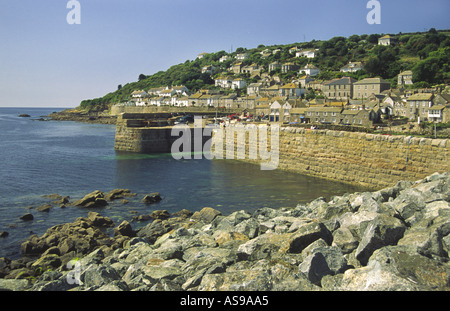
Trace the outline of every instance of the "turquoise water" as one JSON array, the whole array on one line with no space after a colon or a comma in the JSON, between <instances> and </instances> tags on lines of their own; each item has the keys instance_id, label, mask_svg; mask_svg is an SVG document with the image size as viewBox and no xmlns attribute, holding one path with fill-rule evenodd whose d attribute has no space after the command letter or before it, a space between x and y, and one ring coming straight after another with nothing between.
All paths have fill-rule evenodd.
<instances>
[{"instance_id":1,"label":"turquoise water","mask_svg":"<svg viewBox=\"0 0 450 311\"><path fill-rule=\"evenodd\" d=\"M61 208L55 205L49 213L38 212L34 208L52 201L41 196L56 193L63 196L71 196L71 202L95 190L107 192L117 188L126 188L137 194L126 206L115 202L97 212L118 222L124 219L131 220L134 215L148 214L157 209L165 209L172 213L184 209L195 211L207 206L215 208L225 214L244 209L250 211L263 207L290 207L310 201L320 196L327 197L360 190L356 187L320 179L277 171L261 171L259 166L240 162L224 160L174 160L170 154L149 155L115 152L114 147L115 126L71 122L41 121L36 119L58 110L54 109L0 108L0 231L9 231L9 236L0 240L0 256L15 257L20 251L20 242L34 234L42 235L50 226L73 221L88 214L88 210L76 207ZM148 206L140 202L143 196L152 192L160 192L163 199L160 203ZM18 218L29 211L36 217L33 222L23 222ZM31 114L31 118L18 118L21 113Z\"/></svg>"}]
</instances>

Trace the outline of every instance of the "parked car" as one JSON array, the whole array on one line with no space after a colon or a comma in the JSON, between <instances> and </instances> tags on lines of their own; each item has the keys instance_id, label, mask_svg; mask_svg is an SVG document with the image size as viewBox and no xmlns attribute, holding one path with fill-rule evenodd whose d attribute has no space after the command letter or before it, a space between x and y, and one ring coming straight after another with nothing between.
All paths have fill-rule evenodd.
<instances>
[{"instance_id":1,"label":"parked car","mask_svg":"<svg viewBox=\"0 0 450 311\"><path fill-rule=\"evenodd\" d=\"M177 120L176 119L175 124L185 124L194 123L194 116L192 115L186 115L184 116L183 116Z\"/></svg>"}]
</instances>

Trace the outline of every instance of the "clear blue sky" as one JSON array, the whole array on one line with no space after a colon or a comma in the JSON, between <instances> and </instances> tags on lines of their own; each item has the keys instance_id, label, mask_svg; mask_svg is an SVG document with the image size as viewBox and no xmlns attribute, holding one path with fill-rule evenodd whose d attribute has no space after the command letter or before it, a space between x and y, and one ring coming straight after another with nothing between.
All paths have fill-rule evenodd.
<instances>
[{"instance_id":1,"label":"clear blue sky","mask_svg":"<svg viewBox=\"0 0 450 311\"><path fill-rule=\"evenodd\" d=\"M369 11L366 7L368 0L226 0L79 0L81 7L81 25L69 25L65 19L70 10L66 8L68 0L0 0L0 107L75 107L84 99L99 97L117 89L117 85L136 81L140 73L151 74L187 60L193 60L200 52L215 52L240 47L253 48L259 45L286 44L314 40L327 40L336 36L349 36L354 34L391 33L425 31L433 27L437 29L449 29L450 0L381 0L381 25L369 25L365 19Z\"/></svg>"}]
</instances>

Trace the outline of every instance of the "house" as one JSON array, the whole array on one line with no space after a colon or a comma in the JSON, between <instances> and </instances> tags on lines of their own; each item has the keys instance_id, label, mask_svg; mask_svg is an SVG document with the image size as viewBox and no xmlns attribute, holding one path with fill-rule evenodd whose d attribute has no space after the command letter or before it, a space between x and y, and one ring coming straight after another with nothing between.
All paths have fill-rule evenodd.
<instances>
[{"instance_id":1,"label":"house","mask_svg":"<svg viewBox=\"0 0 450 311\"><path fill-rule=\"evenodd\" d=\"M236 55L236 59L240 61L247 59L249 56L249 54L247 53L240 53Z\"/></svg>"},{"instance_id":2,"label":"house","mask_svg":"<svg viewBox=\"0 0 450 311\"><path fill-rule=\"evenodd\" d=\"M238 95L234 94L235 93L220 97L220 107L230 108L234 108L234 102L237 98L237 96Z\"/></svg>"},{"instance_id":3,"label":"house","mask_svg":"<svg viewBox=\"0 0 450 311\"><path fill-rule=\"evenodd\" d=\"M189 89L185 86L181 85L179 86L175 86L172 88L175 92L177 95L181 95L185 96L189 95Z\"/></svg>"},{"instance_id":4,"label":"house","mask_svg":"<svg viewBox=\"0 0 450 311\"><path fill-rule=\"evenodd\" d=\"M268 86L261 88L260 93L261 95L269 97L274 97L279 95L279 91L280 87L279 85L275 84L276 85Z\"/></svg>"},{"instance_id":5,"label":"house","mask_svg":"<svg viewBox=\"0 0 450 311\"><path fill-rule=\"evenodd\" d=\"M160 96L161 97L155 97L151 98L149 104L152 106L161 106L161 105L163 101L164 97Z\"/></svg>"},{"instance_id":6,"label":"house","mask_svg":"<svg viewBox=\"0 0 450 311\"><path fill-rule=\"evenodd\" d=\"M219 60L220 63L222 63L229 60L230 58L231 60L231 57L227 55L222 56Z\"/></svg>"},{"instance_id":7,"label":"house","mask_svg":"<svg viewBox=\"0 0 450 311\"><path fill-rule=\"evenodd\" d=\"M300 73L303 73L310 76L314 76L319 74L320 72L320 71L316 66L312 64L309 64L304 67L300 69Z\"/></svg>"},{"instance_id":8,"label":"house","mask_svg":"<svg viewBox=\"0 0 450 311\"><path fill-rule=\"evenodd\" d=\"M349 62L349 63L341 68L340 71L345 73L349 72L353 73L364 69L364 66L362 62Z\"/></svg>"},{"instance_id":9,"label":"house","mask_svg":"<svg viewBox=\"0 0 450 311\"><path fill-rule=\"evenodd\" d=\"M210 53L200 53L197 57L197 59L201 59L205 56L209 54Z\"/></svg>"},{"instance_id":10,"label":"house","mask_svg":"<svg viewBox=\"0 0 450 311\"><path fill-rule=\"evenodd\" d=\"M289 122L289 110L291 110L292 106L287 102L280 100L275 100L274 102L270 104L270 108L269 119L270 122Z\"/></svg>"},{"instance_id":11,"label":"house","mask_svg":"<svg viewBox=\"0 0 450 311\"><path fill-rule=\"evenodd\" d=\"M137 101L139 101L139 99L143 99L147 97L148 97L148 93L142 90L136 90L131 93L131 97Z\"/></svg>"},{"instance_id":12,"label":"house","mask_svg":"<svg viewBox=\"0 0 450 311\"><path fill-rule=\"evenodd\" d=\"M282 73L286 73L290 71L294 71L298 70L299 67L298 66L294 64L289 62L290 63L286 63L282 65L281 66L281 71Z\"/></svg>"},{"instance_id":13,"label":"house","mask_svg":"<svg viewBox=\"0 0 450 311\"><path fill-rule=\"evenodd\" d=\"M326 124L341 124L341 116L340 114L343 109L338 107L322 107L312 107L304 109L305 113L304 119L305 123Z\"/></svg>"},{"instance_id":14,"label":"house","mask_svg":"<svg viewBox=\"0 0 450 311\"><path fill-rule=\"evenodd\" d=\"M176 94L176 91L172 89L169 89L161 91L159 95L163 97L171 97Z\"/></svg>"},{"instance_id":15,"label":"house","mask_svg":"<svg viewBox=\"0 0 450 311\"><path fill-rule=\"evenodd\" d=\"M309 49L307 50L301 50L296 52L296 57L300 57L315 58L315 56L318 50L314 49Z\"/></svg>"},{"instance_id":16,"label":"house","mask_svg":"<svg viewBox=\"0 0 450 311\"><path fill-rule=\"evenodd\" d=\"M402 117L406 117L406 101L404 101L398 96L393 94L389 94L383 99L382 103L388 106L392 110L392 114L393 116Z\"/></svg>"},{"instance_id":17,"label":"house","mask_svg":"<svg viewBox=\"0 0 450 311\"><path fill-rule=\"evenodd\" d=\"M323 83L322 91L325 96L329 99L349 99L353 97L353 84L358 80L348 77L342 77L344 78L331 80Z\"/></svg>"},{"instance_id":18,"label":"house","mask_svg":"<svg viewBox=\"0 0 450 311\"><path fill-rule=\"evenodd\" d=\"M223 77L217 77L219 78L215 79L215 86L223 88L231 88L232 86L232 80L231 78Z\"/></svg>"},{"instance_id":19,"label":"house","mask_svg":"<svg viewBox=\"0 0 450 311\"><path fill-rule=\"evenodd\" d=\"M293 123L302 123L304 122L307 108L303 107L301 108L292 108L290 111L290 122Z\"/></svg>"},{"instance_id":20,"label":"house","mask_svg":"<svg viewBox=\"0 0 450 311\"><path fill-rule=\"evenodd\" d=\"M362 110L353 110L345 109L341 112L342 124L347 125L352 125L368 127L372 127L374 122L375 123L379 121L379 115L372 110L360 109Z\"/></svg>"},{"instance_id":21,"label":"house","mask_svg":"<svg viewBox=\"0 0 450 311\"><path fill-rule=\"evenodd\" d=\"M234 89L241 89L245 87L246 85L246 81L244 79L238 78L233 80L232 79L231 88Z\"/></svg>"},{"instance_id":22,"label":"house","mask_svg":"<svg viewBox=\"0 0 450 311\"><path fill-rule=\"evenodd\" d=\"M387 46L394 45L397 41L398 40L394 38L389 35L386 35L378 39L378 45Z\"/></svg>"},{"instance_id":23,"label":"house","mask_svg":"<svg viewBox=\"0 0 450 311\"><path fill-rule=\"evenodd\" d=\"M381 94L382 92L391 88L390 82L381 78L367 78L356 82L353 85L353 98L356 99L367 98L373 94Z\"/></svg>"},{"instance_id":24,"label":"house","mask_svg":"<svg viewBox=\"0 0 450 311\"><path fill-rule=\"evenodd\" d=\"M407 116L411 121L416 120L420 123L422 121L427 121L429 116L428 111L433 106L433 102L434 94L432 93L419 93L412 95L406 99L407 103Z\"/></svg>"},{"instance_id":25,"label":"house","mask_svg":"<svg viewBox=\"0 0 450 311\"><path fill-rule=\"evenodd\" d=\"M188 96L184 96L178 97L180 96L175 96L175 101L174 99L173 105L179 107L188 107L189 105L189 100Z\"/></svg>"},{"instance_id":26,"label":"house","mask_svg":"<svg viewBox=\"0 0 450 311\"><path fill-rule=\"evenodd\" d=\"M295 98L299 97L305 93L305 89L300 87L299 83L289 83L285 85L280 87L279 90L279 96L293 97Z\"/></svg>"},{"instance_id":27,"label":"house","mask_svg":"<svg viewBox=\"0 0 450 311\"><path fill-rule=\"evenodd\" d=\"M212 65L208 65L210 66L204 66L202 69L202 73L203 73L212 74L210 75L214 74L215 70L216 72L216 67Z\"/></svg>"},{"instance_id":28,"label":"house","mask_svg":"<svg viewBox=\"0 0 450 311\"><path fill-rule=\"evenodd\" d=\"M277 62L272 62L274 63L269 64L269 72L277 70L279 68L281 68L281 64Z\"/></svg>"},{"instance_id":29,"label":"house","mask_svg":"<svg viewBox=\"0 0 450 311\"><path fill-rule=\"evenodd\" d=\"M243 64L240 62L233 64L230 68L229 70L233 72L234 74L238 74L241 73L241 68L242 70Z\"/></svg>"},{"instance_id":30,"label":"house","mask_svg":"<svg viewBox=\"0 0 450 311\"><path fill-rule=\"evenodd\" d=\"M247 93L249 96L252 95L259 95L261 89L263 84L261 82L259 83L251 83L247 88Z\"/></svg>"},{"instance_id":31,"label":"house","mask_svg":"<svg viewBox=\"0 0 450 311\"><path fill-rule=\"evenodd\" d=\"M250 73L248 74L253 75L258 74L259 75L262 69L258 65L253 63L254 64L250 64L252 65L242 67L241 72L242 73Z\"/></svg>"},{"instance_id":32,"label":"house","mask_svg":"<svg viewBox=\"0 0 450 311\"><path fill-rule=\"evenodd\" d=\"M448 115L446 121L444 121L444 110L450 110L450 108L449 106L439 105L434 105L436 106L432 106L428 111L428 120L431 122L441 123L442 122L449 122Z\"/></svg>"},{"instance_id":33,"label":"house","mask_svg":"<svg viewBox=\"0 0 450 311\"><path fill-rule=\"evenodd\" d=\"M298 83L299 81L300 86L303 86L303 88L307 88L307 86L309 82L310 82L315 80L308 75L304 75L297 79Z\"/></svg>"},{"instance_id":34,"label":"house","mask_svg":"<svg viewBox=\"0 0 450 311\"><path fill-rule=\"evenodd\" d=\"M413 75L412 71L408 70L408 71L401 72L398 77L398 84L399 86L404 85L412 85L413 83L412 79Z\"/></svg>"}]
</instances>

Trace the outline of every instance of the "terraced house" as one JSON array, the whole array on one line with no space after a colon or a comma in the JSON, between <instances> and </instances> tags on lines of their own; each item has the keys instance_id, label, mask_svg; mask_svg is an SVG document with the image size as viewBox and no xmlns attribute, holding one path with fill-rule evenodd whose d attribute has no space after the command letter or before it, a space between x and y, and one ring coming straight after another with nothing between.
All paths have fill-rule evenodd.
<instances>
[{"instance_id":1,"label":"terraced house","mask_svg":"<svg viewBox=\"0 0 450 311\"><path fill-rule=\"evenodd\" d=\"M362 99L367 98L374 94L381 94L383 91L390 90L391 86L390 82L385 80L381 78L366 78L353 84L353 99Z\"/></svg>"},{"instance_id":2,"label":"terraced house","mask_svg":"<svg viewBox=\"0 0 450 311\"><path fill-rule=\"evenodd\" d=\"M417 93L407 98L407 117L412 121L428 121L428 114L429 110L433 105L434 94L430 93Z\"/></svg>"},{"instance_id":3,"label":"terraced house","mask_svg":"<svg viewBox=\"0 0 450 311\"><path fill-rule=\"evenodd\" d=\"M348 77L342 77L344 78L331 80L324 83L322 90L325 96L329 99L334 99L345 100L353 98L353 84L358 80Z\"/></svg>"}]
</instances>

